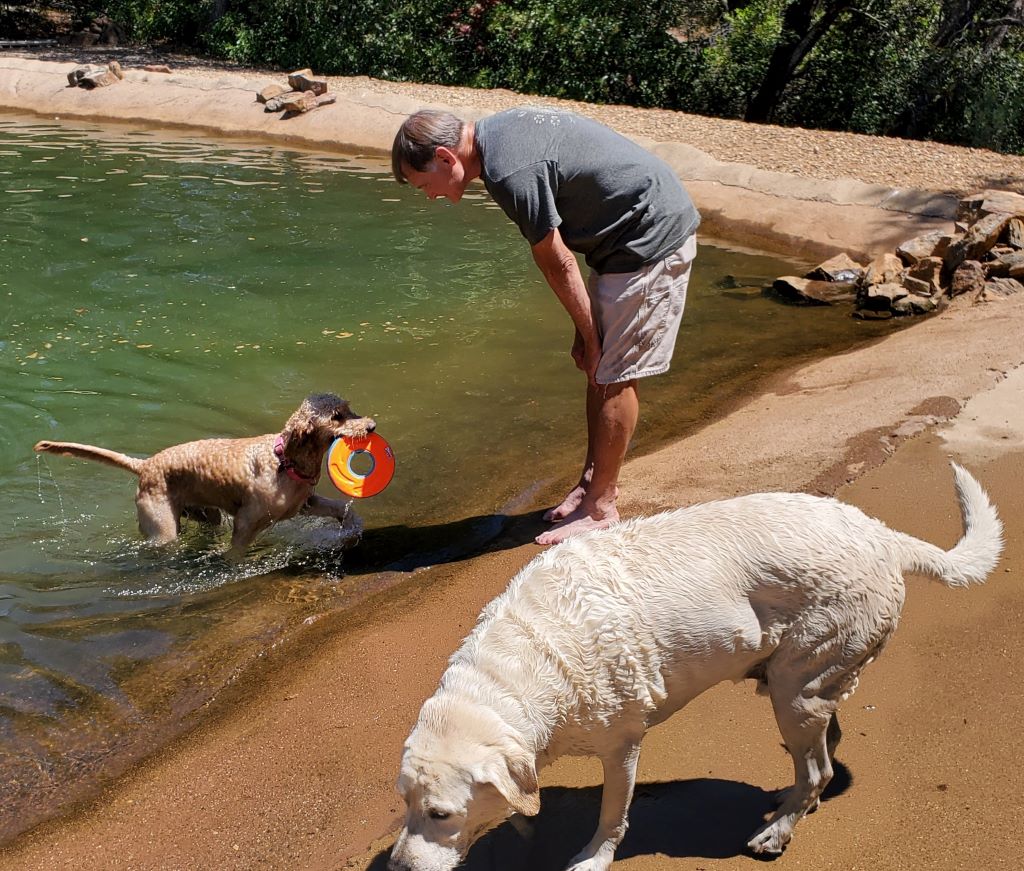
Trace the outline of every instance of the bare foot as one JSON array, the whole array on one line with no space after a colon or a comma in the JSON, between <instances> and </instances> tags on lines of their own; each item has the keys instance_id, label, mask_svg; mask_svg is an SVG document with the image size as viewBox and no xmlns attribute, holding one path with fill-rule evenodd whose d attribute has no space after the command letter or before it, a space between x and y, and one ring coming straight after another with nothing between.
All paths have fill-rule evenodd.
<instances>
[{"instance_id":1,"label":"bare foot","mask_svg":"<svg viewBox=\"0 0 1024 871\"><path fill-rule=\"evenodd\" d=\"M567 517L578 508L586 492L585 485L581 483L575 486L568 494L561 503L545 512L543 516L543 520L553 523L561 521Z\"/></svg>"},{"instance_id":2,"label":"bare foot","mask_svg":"<svg viewBox=\"0 0 1024 871\"><path fill-rule=\"evenodd\" d=\"M586 494L586 489L589 484L589 478L576 485L559 505L546 511L543 516L544 521L555 523L567 519L573 514L577 512ZM617 499L620 491L616 485L613 491L612 499Z\"/></svg>"},{"instance_id":3,"label":"bare foot","mask_svg":"<svg viewBox=\"0 0 1024 871\"><path fill-rule=\"evenodd\" d=\"M535 542L540 545L549 545L556 544L568 538L593 530L605 528L617 522L619 518L617 511L613 509L601 517L593 517L579 509L572 513L550 530L536 537Z\"/></svg>"}]
</instances>

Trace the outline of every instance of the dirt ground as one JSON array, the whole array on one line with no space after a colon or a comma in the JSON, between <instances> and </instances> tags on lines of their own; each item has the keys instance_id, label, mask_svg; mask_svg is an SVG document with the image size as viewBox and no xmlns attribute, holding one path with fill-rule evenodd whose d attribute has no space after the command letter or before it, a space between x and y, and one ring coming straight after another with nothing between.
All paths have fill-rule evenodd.
<instances>
[{"instance_id":1,"label":"dirt ground","mask_svg":"<svg viewBox=\"0 0 1024 871\"><path fill-rule=\"evenodd\" d=\"M820 811L802 822L779 867L826 869L1018 869L1024 861L1017 825L1024 814L1020 630L1024 601L1024 368L1024 298L983 305L960 304L882 342L788 372L692 436L627 464L621 481L626 515L758 490L789 489L836 494L900 529L949 548L959 535L959 519L947 458L964 462L988 488L1006 523L1007 552L986 585L958 592L912 576L902 623L884 656L866 671L858 691L844 708L838 774ZM487 554L410 576L399 590L344 618L319 621L216 701L207 721L65 818L39 827L0 854L1 869L381 869L402 809L393 788L402 742L455 647L472 626L478 612L539 549L529 542L542 523L529 512ZM748 684L719 686L649 735L643 750L632 824L614 867L625 869L755 868L743 845L792 773L766 702ZM542 774L542 811L526 836L505 825L482 840L470 855L467 869L558 869L587 839L596 819L600 767L592 760L561 760ZM858 189L857 202L814 199L796 172L793 188L734 188L745 210L769 202L780 220L799 221L815 203L832 221L820 247L879 247L878 225L908 231L946 221L934 208L887 210ZM58 86L69 64L0 57L0 108L34 110L84 98ZM701 209L732 189L720 178L694 190ZM363 106L383 97L374 84L348 83L345 92ZM396 107L431 102L433 94L404 85ZM91 104L92 118L140 120L134 115ZM193 69L188 77L214 90L215 73ZM741 130L747 143L761 142L762 128ZM921 190L943 194L953 189L938 184Z\"/></svg>"}]
</instances>

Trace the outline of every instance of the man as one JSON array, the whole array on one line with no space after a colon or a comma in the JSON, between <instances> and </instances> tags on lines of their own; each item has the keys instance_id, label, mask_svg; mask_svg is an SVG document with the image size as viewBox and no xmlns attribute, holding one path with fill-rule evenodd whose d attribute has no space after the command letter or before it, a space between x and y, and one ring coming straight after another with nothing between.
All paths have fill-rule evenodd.
<instances>
[{"instance_id":1,"label":"man","mask_svg":"<svg viewBox=\"0 0 1024 871\"><path fill-rule=\"evenodd\" d=\"M637 379L668 370L684 307L699 215L672 169L651 153L597 122L560 110L529 107L502 112L471 124L448 113L423 110L412 115L402 124L392 147L392 167L397 182L411 184L429 197L459 202L470 182L478 178L529 242L536 263L577 329L570 356L588 378L586 405L588 447L581 478L561 502L543 516L555 525L536 539L546 545L617 521L618 475L638 418ZM582 254L592 271L588 283L583 280L574 252Z\"/></svg>"}]
</instances>

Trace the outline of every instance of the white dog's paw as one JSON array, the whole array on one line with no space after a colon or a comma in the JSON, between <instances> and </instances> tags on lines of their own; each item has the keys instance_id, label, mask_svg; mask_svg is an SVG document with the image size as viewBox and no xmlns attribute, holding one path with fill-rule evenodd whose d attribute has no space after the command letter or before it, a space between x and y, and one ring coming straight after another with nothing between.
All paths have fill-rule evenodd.
<instances>
[{"instance_id":1,"label":"white dog's paw","mask_svg":"<svg viewBox=\"0 0 1024 871\"><path fill-rule=\"evenodd\" d=\"M614 854L614 849L601 849L595 854L591 854L588 850L584 850L572 859L565 871L607 871L611 866Z\"/></svg>"},{"instance_id":2,"label":"white dog's paw","mask_svg":"<svg viewBox=\"0 0 1024 871\"><path fill-rule=\"evenodd\" d=\"M758 831L748 842L747 846L753 853L761 855L781 855L792 836L792 827L786 824L785 818L767 824Z\"/></svg>"},{"instance_id":3,"label":"white dog's paw","mask_svg":"<svg viewBox=\"0 0 1024 871\"><path fill-rule=\"evenodd\" d=\"M586 859L578 861L575 859L568 865L566 871L607 871L611 865L611 861L600 860L597 857Z\"/></svg>"}]
</instances>

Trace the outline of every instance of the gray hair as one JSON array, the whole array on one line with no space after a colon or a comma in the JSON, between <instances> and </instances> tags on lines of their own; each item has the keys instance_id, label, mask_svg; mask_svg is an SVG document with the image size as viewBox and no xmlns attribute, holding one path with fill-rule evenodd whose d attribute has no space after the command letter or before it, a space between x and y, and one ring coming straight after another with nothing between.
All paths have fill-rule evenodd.
<instances>
[{"instance_id":1,"label":"gray hair","mask_svg":"<svg viewBox=\"0 0 1024 871\"><path fill-rule=\"evenodd\" d=\"M397 133L392 146L392 168L395 179L400 183L407 183L402 166L408 167L417 172L423 172L434 159L437 147L445 147L454 151L458 149L465 124L462 120L450 113L432 110L420 110L408 117Z\"/></svg>"}]
</instances>

